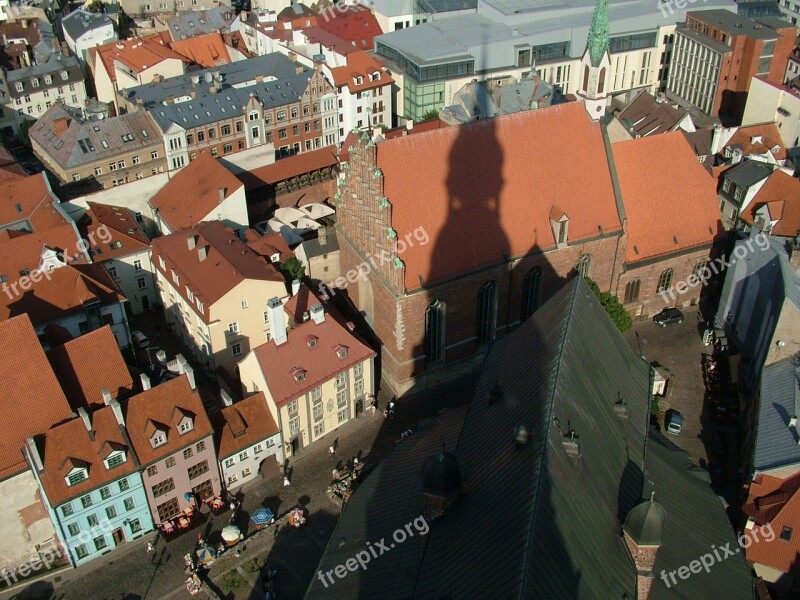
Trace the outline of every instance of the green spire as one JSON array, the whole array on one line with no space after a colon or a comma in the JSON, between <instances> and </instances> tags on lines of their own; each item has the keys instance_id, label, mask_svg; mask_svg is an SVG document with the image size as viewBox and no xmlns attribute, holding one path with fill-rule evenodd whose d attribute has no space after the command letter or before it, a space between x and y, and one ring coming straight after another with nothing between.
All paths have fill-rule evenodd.
<instances>
[{"instance_id":1,"label":"green spire","mask_svg":"<svg viewBox=\"0 0 800 600\"><path fill-rule=\"evenodd\" d=\"M592 66L598 67L604 54L608 48L609 36L608 5L608 0L597 0L593 14L587 41L587 49L589 50Z\"/></svg>"}]
</instances>

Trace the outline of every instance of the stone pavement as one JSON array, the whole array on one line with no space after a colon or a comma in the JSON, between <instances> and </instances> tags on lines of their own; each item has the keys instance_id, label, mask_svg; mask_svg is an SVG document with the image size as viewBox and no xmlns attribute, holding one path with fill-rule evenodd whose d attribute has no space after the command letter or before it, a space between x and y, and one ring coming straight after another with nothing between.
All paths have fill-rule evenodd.
<instances>
[{"instance_id":1,"label":"stone pavement","mask_svg":"<svg viewBox=\"0 0 800 600\"><path fill-rule=\"evenodd\" d=\"M307 524L299 529L285 527L268 529L246 540L239 558L228 552L211 570L210 575L217 590L225 581L225 571L241 566L254 585L259 583L260 575L247 571L248 563L255 557L259 567L266 558L278 571L276 582L278 595L283 600L302 597L315 571L337 521L339 508L326 495L333 467L358 455L364 464L375 465L400 439L400 433L426 416L436 414L440 409L469 402L473 391L475 377L468 377L398 400L396 420L387 422L380 411L375 417L368 413L340 427L290 460L292 471L291 486L284 488L279 477L258 481L242 489L243 498L236 525L249 534L254 528L249 516L259 506L266 506L280 516L299 504L306 508ZM184 588L185 577L183 556L195 550L198 533L211 543L218 543L220 530L228 524L232 513L228 511L167 541L159 538L154 555L146 553L146 542L156 534L149 534L79 568L49 576L28 587L33 595L20 597L34 600L181 600L191 598ZM247 586L227 595L227 600L256 600L258 592ZM338 437L338 447L335 457L329 457L328 448ZM389 399L380 395L381 411ZM10 598L9 594L0 596L0 600Z\"/></svg>"}]
</instances>

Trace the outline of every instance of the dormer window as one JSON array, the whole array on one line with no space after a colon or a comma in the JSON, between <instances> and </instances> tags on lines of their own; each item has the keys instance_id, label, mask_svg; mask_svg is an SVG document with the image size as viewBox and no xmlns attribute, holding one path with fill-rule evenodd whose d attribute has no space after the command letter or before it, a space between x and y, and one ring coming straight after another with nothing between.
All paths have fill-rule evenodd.
<instances>
[{"instance_id":1,"label":"dormer window","mask_svg":"<svg viewBox=\"0 0 800 600\"><path fill-rule=\"evenodd\" d=\"M280 262L280 254L278 253L276 253L272 255L270 260L271 260L272 263L276 263Z\"/></svg>"},{"instance_id":2,"label":"dormer window","mask_svg":"<svg viewBox=\"0 0 800 600\"><path fill-rule=\"evenodd\" d=\"M68 486L73 486L88 479L88 470L84 468L75 468L67 475L66 480Z\"/></svg>"},{"instance_id":3,"label":"dormer window","mask_svg":"<svg viewBox=\"0 0 800 600\"><path fill-rule=\"evenodd\" d=\"M69 77L69 75L68 71L63 71L62 70L61 75L62 80L66 81Z\"/></svg>"},{"instance_id":4,"label":"dormer window","mask_svg":"<svg viewBox=\"0 0 800 600\"><path fill-rule=\"evenodd\" d=\"M18 81L15 85L15 88L17 92L22 92L24 88L23 87L23 83L19 82Z\"/></svg>"},{"instance_id":5,"label":"dormer window","mask_svg":"<svg viewBox=\"0 0 800 600\"><path fill-rule=\"evenodd\" d=\"M318 338L315 336L309 336L307 339L307 344L310 349L312 349L316 347L318 342Z\"/></svg>"},{"instance_id":6,"label":"dormer window","mask_svg":"<svg viewBox=\"0 0 800 600\"><path fill-rule=\"evenodd\" d=\"M298 368L295 368L292 372L292 374L296 382L303 382L305 379L306 375L306 371L302 369Z\"/></svg>"},{"instance_id":7,"label":"dormer window","mask_svg":"<svg viewBox=\"0 0 800 600\"><path fill-rule=\"evenodd\" d=\"M348 355L348 348L345 346L341 345L337 345L335 349L338 357L339 359L343 359L347 357Z\"/></svg>"},{"instance_id":8,"label":"dormer window","mask_svg":"<svg viewBox=\"0 0 800 600\"><path fill-rule=\"evenodd\" d=\"M193 424L190 419L186 419L180 423L178 428L180 433L183 434L190 432L193 428Z\"/></svg>"},{"instance_id":9,"label":"dormer window","mask_svg":"<svg viewBox=\"0 0 800 600\"><path fill-rule=\"evenodd\" d=\"M377 71L376 71L372 73L372 81L376 81L380 79L380 73Z\"/></svg>"},{"instance_id":10,"label":"dormer window","mask_svg":"<svg viewBox=\"0 0 800 600\"><path fill-rule=\"evenodd\" d=\"M568 243L568 238L569 218L563 210L556 206L553 206L550 213L550 222L554 237L558 248L566 247Z\"/></svg>"},{"instance_id":11,"label":"dormer window","mask_svg":"<svg viewBox=\"0 0 800 600\"><path fill-rule=\"evenodd\" d=\"M363 83L363 77L359 76L358 76L354 78L354 80L356 85L362 85Z\"/></svg>"},{"instance_id":12,"label":"dormer window","mask_svg":"<svg viewBox=\"0 0 800 600\"><path fill-rule=\"evenodd\" d=\"M165 444L167 440L166 436L163 432L159 432L151 438L151 444L153 448L159 447Z\"/></svg>"},{"instance_id":13,"label":"dormer window","mask_svg":"<svg viewBox=\"0 0 800 600\"><path fill-rule=\"evenodd\" d=\"M30 80L33 87L39 87L39 80L38 78L34 78Z\"/></svg>"}]
</instances>

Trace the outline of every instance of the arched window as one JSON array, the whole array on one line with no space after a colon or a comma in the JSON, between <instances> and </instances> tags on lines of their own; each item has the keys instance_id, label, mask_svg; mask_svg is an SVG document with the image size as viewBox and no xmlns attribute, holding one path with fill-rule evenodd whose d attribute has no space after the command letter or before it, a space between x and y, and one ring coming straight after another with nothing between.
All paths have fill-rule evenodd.
<instances>
[{"instance_id":1,"label":"arched window","mask_svg":"<svg viewBox=\"0 0 800 600\"><path fill-rule=\"evenodd\" d=\"M604 84L606 72L606 68L602 68L600 71L598 84L598 88L597 90L598 94L602 94L604 90Z\"/></svg>"},{"instance_id":2,"label":"arched window","mask_svg":"<svg viewBox=\"0 0 800 600\"><path fill-rule=\"evenodd\" d=\"M477 336L479 344L485 344L494 340L496 332L497 308L497 287L495 281L490 281L483 284L480 289L478 296L477 327Z\"/></svg>"},{"instance_id":3,"label":"arched window","mask_svg":"<svg viewBox=\"0 0 800 600\"><path fill-rule=\"evenodd\" d=\"M624 302L626 303L635 302L639 300L641 281L639 278L635 278L626 283Z\"/></svg>"},{"instance_id":4,"label":"arched window","mask_svg":"<svg viewBox=\"0 0 800 600\"><path fill-rule=\"evenodd\" d=\"M590 67L586 66L585 66L584 70L583 85L583 91L586 92L588 91L589 68Z\"/></svg>"},{"instance_id":5,"label":"arched window","mask_svg":"<svg viewBox=\"0 0 800 600\"><path fill-rule=\"evenodd\" d=\"M444 302L440 300L434 300L427 308L425 314L425 350L428 363L436 363L444 360L445 354L445 327L446 307Z\"/></svg>"},{"instance_id":6,"label":"arched window","mask_svg":"<svg viewBox=\"0 0 800 600\"><path fill-rule=\"evenodd\" d=\"M699 261L693 266L692 272L698 279L701 275L702 271L706 268L707 264L707 260L703 260Z\"/></svg>"},{"instance_id":7,"label":"arched window","mask_svg":"<svg viewBox=\"0 0 800 600\"><path fill-rule=\"evenodd\" d=\"M591 273L592 259L591 255L587 253L582 255L577 262L575 267L578 274L582 277L591 277Z\"/></svg>"},{"instance_id":8,"label":"arched window","mask_svg":"<svg viewBox=\"0 0 800 600\"><path fill-rule=\"evenodd\" d=\"M660 275L657 289L657 293L668 290L671 286L673 275L673 270L674 269L670 268L663 271Z\"/></svg>"},{"instance_id":9,"label":"arched window","mask_svg":"<svg viewBox=\"0 0 800 600\"><path fill-rule=\"evenodd\" d=\"M528 271L523 282L523 291L521 315L521 320L525 320L539 308L541 304L542 290L542 268L537 266Z\"/></svg>"}]
</instances>

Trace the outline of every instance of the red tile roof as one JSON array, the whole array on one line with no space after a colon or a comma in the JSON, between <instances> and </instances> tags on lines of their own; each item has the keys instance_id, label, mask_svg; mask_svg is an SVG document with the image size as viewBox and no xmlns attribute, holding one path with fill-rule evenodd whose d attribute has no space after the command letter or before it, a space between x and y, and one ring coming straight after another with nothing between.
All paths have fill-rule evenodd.
<instances>
[{"instance_id":1,"label":"red tile roof","mask_svg":"<svg viewBox=\"0 0 800 600\"><path fill-rule=\"evenodd\" d=\"M173 50L189 59L194 63L202 66L208 68L232 62L226 45L221 34L217 32L207 34L176 41L172 42L170 46Z\"/></svg>"},{"instance_id":2,"label":"red tile roof","mask_svg":"<svg viewBox=\"0 0 800 600\"><path fill-rule=\"evenodd\" d=\"M343 10L333 10L328 12L334 16L328 19L324 18L317 19L317 27L322 29L352 44L357 48L363 50L374 50L373 38L383 33L375 16L370 9L359 5L352 5Z\"/></svg>"},{"instance_id":3,"label":"red tile roof","mask_svg":"<svg viewBox=\"0 0 800 600\"><path fill-rule=\"evenodd\" d=\"M24 270L32 271L40 266L42 253L45 247L58 252L60 256L74 264L82 264L87 262L85 257L78 247L79 238L74 227L68 223L43 230L42 232L14 235L9 239L3 239L0 243L0 275L5 275L11 283L19 278Z\"/></svg>"},{"instance_id":4,"label":"red tile roof","mask_svg":"<svg viewBox=\"0 0 800 600\"><path fill-rule=\"evenodd\" d=\"M771 235L782 237L795 237L800 231L800 181L780 170L776 170L769 176L764 184L754 197L747 209L740 214L740 219L751 225L754 223L757 211L766 204L769 209L771 218L778 221L771 231Z\"/></svg>"},{"instance_id":5,"label":"red tile roof","mask_svg":"<svg viewBox=\"0 0 800 600\"><path fill-rule=\"evenodd\" d=\"M752 154L770 154L778 161L786 159L786 149L782 141L778 127L775 123L765 123L755 125L740 127L737 130L724 146L729 147L736 145L741 145L743 156L749 156ZM777 152L770 151L777 146ZM760 137L760 142L754 139Z\"/></svg>"},{"instance_id":6,"label":"red tile roof","mask_svg":"<svg viewBox=\"0 0 800 600\"><path fill-rule=\"evenodd\" d=\"M183 227L191 227L213 212L220 202L220 189L224 189L224 199L228 198L242 186L242 182L208 152L201 152L197 157L175 175L171 179L148 203L159 211L159 215L173 231Z\"/></svg>"},{"instance_id":7,"label":"red tile roof","mask_svg":"<svg viewBox=\"0 0 800 600\"><path fill-rule=\"evenodd\" d=\"M102 390L108 388L112 397L117 398L132 392L134 388L132 379L111 328L108 325L77 338L51 350L47 354L50 363L73 409L83 406L96 408L104 405Z\"/></svg>"},{"instance_id":8,"label":"red tile roof","mask_svg":"<svg viewBox=\"0 0 800 600\"><path fill-rule=\"evenodd\" d=\"M377 144L377 160L384 177L384 194L392 204L392 224L400 240L422 226L431 240L426 244L416 243L405 250L401 258L405 263L405 286L408 291L420 288L419 275L428 284L497 263L506 251L511 258L539 250L550 250L556 246L549 219L550 210L556 201L568 213L570 242L596 238L601 228L605 235L621 230L611 178L599 123L593 122L581 104L564 104L533 111L523 112L455 127L447 127L383 142ZM543 140L549 140L546 151L542 149ZM420 181L425 182L424 193L420 193Z\"/></svg>"},{"instance_id":9,"label":"red tile roof","mask_svg":"<svg viewBox=\"0 0 800 600\"><path fill-rule=\"evenodd\" d=\"M126 439L116 420L111 407L106 406L88 414L95 439L91 438L82 419L77 418L56 427L35 438L44 467L40 477L49 502L54 507L113 481L137 471L137 464ZM88 469L88 479L71 486L67 485L65 478L74 464L81 464ZM103 461L113 450L125 450L127 461L108 470Z\"/></svg>"},{"instance_id":10,"label":"red tile roof","mask_svg":"<svg viewBox=\"0 0 800 600\"><path fill-rule=\"evenodd\" d=\"M628 239L625 259L627 263L633 263L712 243L720 228L720 214L715 181L701 164L682 132L677 131L612 144L612 151L623 202L627 216ZM665 214L671 215L668 219L657 217Z\"/></svg>"},{"instance_id":11,"label":"red tile roof","mask_svg":"<svg viewBox=\"0 0 800 600\"><path fill-rule=\"evenodd\" d=\"M351 43L334 34L320 27L315 26L311 27L304 27L301 32L306 38L309 44L320 44L326 48L339 54L346 55L352 53L362 51Z\"/></svg>"},{"instance_id":12,"label":"red tile roof","mask_svg":"<svg viewBox=\"0 0 800 600\"><path fill-rule=\"evenodd\" d=\"M59 202L52 193L43 173L11 181L0 185L0 227L26 220L32 226L26 228L37 232L52 227L62 225L66 222L63 216L53 206Z\"/></svg>"},{"instance_id":13,"label":"red tile roof","mask_svg":"<svg viewBox=\"0 0 800 600\"><path fill-rule=\"evenodd\" d=\"M42 433L54 425L70 418L72 411L40 345L28 315L23 315L0 322L0 381L2 385L2 435L0 439L0 479L5 479L28 469L21 451L27 438Z\"/></svg>"},{"instance_id":14,"label":"red tile roof","mask_svg":"<svg viewBox=\"0 0 800 600\"><path fill-rule=\"evenodd\" d=\"M254 229L247 229L245 233L246 242L248 247L258 254L270 260L273 255L279 254L279 262L282 262L288 258L295 256L281 234L277 233L270 233L263 235Z\"/></svg>"},{"instance_id":15,"label":"red tile roof","mask_svg":"<svg viewBox=\"0 0 800 600\"><path fill-rule=\"evenodd\" d=\"M221 410L218 422L219 441L217 454L220 461L258 442L278 433L278 428L267 406L266 400L263 392L260 392Z\"/></svg>"},{"instance_id":16,"label":"red tile roof","mask_svg":"<svg viewBox=\"0 0 800 600\"><path fill-rule=\"evenodd\" d=\"M84 304L97 301L104 305L125 301L124 297L116 284L100 264L71 264L46 272L49 277L43 277L41 281L32 285L31 289L18 296L11 292L0 295L0 320L27 313L36 327L75 314L83 314Z\"/></svg>"},{"instance_id":17,"label":"red tile roof","mask_svg":"<svg viewBox=\"0 0 800 600\"><path fill-rule=\"evenodd\" d=\"M137 74L166 60L171 59L189 63L190 59L170 48L159 34L149 36L116 41L94 47L90 49L96 70L99 66L98 59L112 81L116 81L115 61L118 61Z\"/></svg>"},{"instance_id":18,"label":"red tile roof","mask_svg":"<svg viewBox=\"0 0 800 600\"><path fill-rule=\"evenodd\" d=\"M800 549L800 534L797 529L800 525L800 474L795 474L785 480L762 474L751 484L747 501L742 510L746 514L754 519L756 524L751 531L745 530L751 542L746 551L747 560L770 566L784 572L800 573L800 564L797 560ZM780 538L784 527L789 527L794 530L789 541ZM770 525L775 538L769 542L769 531L763 532L764 525Z\"/></svg>"},{"instance_id":19,"label":"red tile roof","mask_svg":"<svg viewBox=\"0 0 800 600\"><path fill-rule=\"evenodd\" d=\"M232 230L219 221L208 221L192 229L182 229L172 234L155 239L152 244L152 264L171 282L173 269L179 278L178 291L186 301L197 306L197 300L205 305L202 312L204 320L208 323L210 307L245 279L284 282L284 278L273 265L247 247L245 243L238 239ZM199 248L208 247L206 260L200 260ZM194 293L195 301L189 300L185 291L186 286ZM189 238L197 235L194 249L189 249ZM165 268L161 267L159 258L164 258Z\"/></svg>"},{"instance_id":20,"label":"red tile roof","mask_svg":"<svg viewBox=\"0 0 800 600\"><path fill-rule=\"evenodd\" d=\"M200 392L191 388L187 376L182 376L156 386L129 399L123 404L126 426L131 442L143 467L169 455L212 434L212 428L204 407ZM181 436L174 418L176 409L194 417L194 428L189 432ZM153 424L167 431L167 443L153 449L149 436L154 432Z\"/></svg>"},{"instance_id":21,"label":"red tile roof","mask_svg":"<svg viewBox=\"0 0 800 600\"><path fill-rule=\"evenodd\" d=\"M305 152L281 159L272 164L241 173L236 176L245 185L246 191L269 185L274 185L279 182L324 168L335 166L337 163L336 150L335 146L328 146L323 148Z\"/></svg>"},{"instance_id":22,"label":"red tile roof","mask_svg":"<svg viewBox=\"0 0 800 600\"><path fill-rule=\"evenodd\" d=\"M326 315L325 320L319 324L309 320L288 331L287 341L279 346L273 341L260 345L253 350L274 402L279 407L333 378L338 373L351 368L356 364L377 355L374 351L348 331L330 315ZM339 359L336 349L339 345L348 349L346 358ZM293 373L299 369L305 371L304 381L297 382ZM314 335L318 340L314 348L309 347L308 337Z\"/></svg>"},{"instance_id":23,"label":"red tile roof","mask_svg":"<svg viewBox=\"0 0 800 600\"><path fill-rule=\"evenodd\" d=\"M351 94L393 84L394 80L388 72L384 70L382 64L372 56L363 51L349 53L346 57L347 66L331 68L336 87L347 87ZM371 76L377 72L380 77L373 82ZM361 85L356 84L356 77L362 77Z\"/></svg>"},{"instance_id":24,"label":"red tile roof","mask_svg":"<svg viewBox=\"0 0 800 600\"><path fill-rule=\"evenodd\" d=\"M150 244L140 225L136 220L135 215L128 208L91 202L87 202L88 210L81 222L82 229L85 233L85 239L96 242L91 249L94 255L93 260L97 262L126 256L148 250ZM97 232L104 225L109 231ZM103 242L110 237L111 243Z\"/></svg>"}]
</instances>

